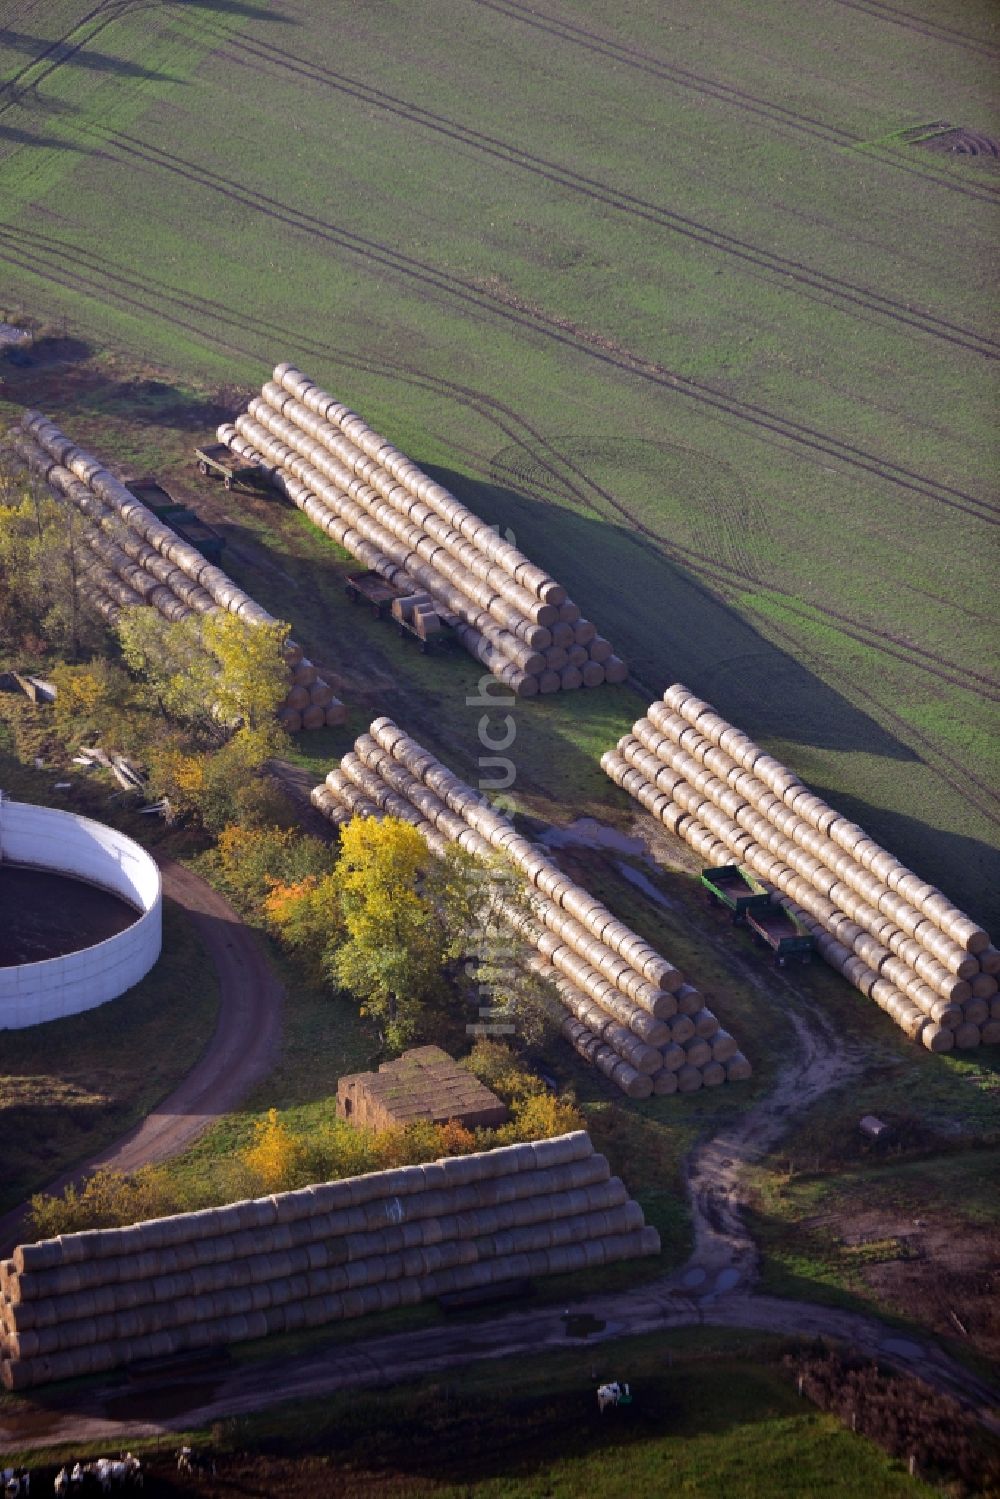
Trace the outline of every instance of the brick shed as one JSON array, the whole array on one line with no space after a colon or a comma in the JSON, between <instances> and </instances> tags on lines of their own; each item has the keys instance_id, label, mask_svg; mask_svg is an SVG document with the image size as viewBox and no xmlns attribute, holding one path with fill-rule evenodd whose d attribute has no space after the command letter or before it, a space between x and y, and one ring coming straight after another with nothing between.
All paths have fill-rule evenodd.
<instances>
[{"instance_id":1,"label":"brick shed","mask_svg":"<svg viewBox=\"0 0 1000 1499\"><path fill-rule=\"evenodd\" d=\"M505 1123L510 1118L506 1106L470 1072L458 1064L438 1046L424 1046L409 1050L396 1060L382 1064L377 1072L367 1072L342 1077L338 1083L337 1116L355 1124L379 1130L421 1119L441 1123L455 1118L469 1128L492 1127Z\"/></svg>"}]
</instances>

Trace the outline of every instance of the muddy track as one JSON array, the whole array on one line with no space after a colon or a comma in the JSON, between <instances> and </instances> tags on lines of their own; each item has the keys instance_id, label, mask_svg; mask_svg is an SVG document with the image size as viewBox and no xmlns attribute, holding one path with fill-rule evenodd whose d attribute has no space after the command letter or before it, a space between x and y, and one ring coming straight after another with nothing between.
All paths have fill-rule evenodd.
<instances>
[{"instance_id":1,"label":"muddy track","mask_svg":"<svg viewBox=\"0 0 1000 1499\"><path fill-rule=\"evenodd\" d=\"M818 1011L805 1008L787 983L782 985L795 1009L789 1005L787 1015L795 1034L798 1053L780 1074L772 1091L734 1124L693 1150L686 1167L686 1183L692 1211L695 1245L689 1264L670 1281L686 1289L697 1284L710 1294L752 1284L757 1276L758 1254L741 1215L744 1198L743 1168L762 1157L786 1131L791 1117L863 1071L866 1064L861 1047L847 1046Z\"/></svg>"},{"instance_id":2,"label":"muddy track","mask_svg":"<svg viewBox=\"0 0 1000 1499\"><path fill-rule=\"evenodd\" d=\"M375 108L501 161L506 167L530 173L606 207L690 239L707 248L735 258L780 279L784 288L790 283L823 293L825 297L889 320L952 343L988 359L1000 358L1000 343L977 332L900 301L826 273L715 228L531 152L521 146L481 132L359 80L296 56L275 44L242 38L230 40L227 55L239 63L245 54L357 100L369 108Z\"/></svg>"},{"instance_id":3,"label":"muddy track","mask_svg":"<svg viewBox=\"0 0 1000 1499\"><path fill-rule=\"evenodd\" d=\"M217 974L220 993L219 1015L211 1040L191 1071L139 1126L81 1166L65 1173L45 1190L60 1193L70 1182L76 1183L99 1166L128 1173L180 1153L221 1116L234 1110L255 1084L263 1079L274 1064L280 1039L280 1018L284 992L259 942L228 901L191 870L170 860L159 860L165 895L182 908L204 942ZM16 1245L27 1215L23 1207L0 1217L0 1255Z\"/></svg>"},{"instance_id":4,"label":"muddy track","mask_svg":"<svg viewBox=\"0 0 1000 1499\"><path fill-rule=\"evenodd\" d=\"M751 1293L757 1254L740 1215L742 1169L776 1142L795 1115L831 1089L846 1084L865 1064L859 1052L845 1046L821 1015L800 1005L789 1012L799 1048L770 1091L742 1119L694 1149L687 1169L695 1227L695 1250L688 1264L674 1274L623 1293L589 1297L561 1312L553 1308L511 1314L490 1320L440 1326L346 1344L335 1342L300 1356L257 1361L195 1375L186 1409L178 1410L177 1388L130 1384L119 1375L79 1390L28 1397L17 1408L0 1412L0 1444L11 1450L39 1449L59 1444L105 1441L114 1446L136 1437L203 1427L216 1420L261 1410L280 1402L316 1399L342 1389L385 1386L490 1359L581 1345L569 1332L570 1316L603 1323L603 1331L586 1339L602 1368L614 1356L597 1345L619 1338L697 1324L775 1332L791 1336L834 1339L921 1378L957 1399L993 1430L1000 1430L994 1414L997 1393L921 1335L909 1338L868 1315Z\"/></svg>"},{"instance_id":5,"label":"muddy track","mask_svg":"<svg viewBox=\"0 0 1000 1499\"><path fill-rule=\"evenodd\" d=\"M882 165L920 178L952 192L985 203L996 203L995 193L989 186L971 186L911 163L889 145L867 142L850 131L719 80L679 67L658 54L589 29L577 23L516 0L474 0L481 6L539 31L557 41L589 51L621 67L626 67L688 90L701 97L725 104L731 110L742 110L792 131L819 139L832 148L861 149L876 156Z\"/></svg>"}]
</instances>

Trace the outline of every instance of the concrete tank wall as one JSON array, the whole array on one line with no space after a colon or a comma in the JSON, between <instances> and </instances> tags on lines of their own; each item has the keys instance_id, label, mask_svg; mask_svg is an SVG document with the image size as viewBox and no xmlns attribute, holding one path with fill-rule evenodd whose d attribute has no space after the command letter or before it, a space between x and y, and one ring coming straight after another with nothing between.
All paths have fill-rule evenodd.
<instances>
[{"instance_id":1,"label":"concrete tank wall","mask_svg":"<svg viewBox=\"0 0 1000 1499\"><path fill-rule=\"evenodd\" d=\"M63 956L0 970L0 1029L19 1029L93 1008L123 993L144 977L160 956L162 936L162 899L160 873L154 861L138 844L117 830L76 814L8 800L0 801L0 861L10 865L22 865L75 877L101 887L122 898L142 913L130 927L109 939Z\"/></svg>"}]
</instances>

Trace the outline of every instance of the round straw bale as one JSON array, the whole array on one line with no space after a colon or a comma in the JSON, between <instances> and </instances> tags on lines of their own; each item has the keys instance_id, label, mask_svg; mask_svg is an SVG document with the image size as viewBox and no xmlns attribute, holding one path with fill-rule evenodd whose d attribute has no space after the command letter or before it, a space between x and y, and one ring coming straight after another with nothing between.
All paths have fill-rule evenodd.
<instances>
[{"instance_id":1,"label":"round straw bale","mask_svg":"<svg viewBox=\"0 0 1000 1499\"><path fill-rule=\"evenodd\" d=\"M561 690L568 691L577 690L583 686L583 678L581 670L575 665L568 665L560 672L560 680Z\"/></svg>"},{"instance_id":2,"label":"round straw bale","mask_svg":"<svg viewBox=\"0 0 1000 1499\"><path fill-rule=\"evenodd\" d=\"M678 1091L682 1093L690 1093L701 1088L703 1080L701 1068L687 1063L676 1074Z\"/></svg>"},{"instance_id":3,"label":"round straw bale","mask_svg":"<svg viewBox=\"0 0 1000 1499\"><path fill-rule=\"evenodd\" d=\"M676 1092L678 1087L676 1072L663 1069L653 1077L653 1092L655 1096L667 1096Z\"/></svg>"},{"instance_id":4,"label":"round straw bale","mask_svg":"<svg viewBox=\"0 0 1000 1499\"><path fill-rule=\"evenodd\" d=\"M980 1025L990 1018L990 1007L987 1000L977 998L973 996L964 1002L962 1008L964 1021Z\"/></svg>"},{"instance_id":5,"label":"round straw bale","mask_svg":"<svg viewBox=\"0 0 1000 1499\"><path fill-rule=\"evenodd\" d=\"M606 681L610 684L619 684L625 682L628 677L628 668L626 663L616 655L612 655L607 661L603 663Z\"/></svg>"},{"instance_id":6,"label":"round straw bale","mask_svg":"<svg viewBox=\"0 0 1000 1499\"><path fill-rule=\"evenodd\" d=\"M995 976L991 974L980 972L970 980L973 998L987 1000L993 997L998 991L998 982Z\"/></svg>"},{"instance_id":7,"label":"round straw bale","mask_svg":"<svg viewBox=\"0 0 1000 1499\"><path fill-rule=\"evenodd\" d=\"M725 1064L726 1068L727 1080L733 1082L750 1078L752 1070L749 1061L741 1052L737 1051Z\"/></svg>"},{"instance_id":8,"label":"round straw bale","mask_svg":"<svg viewBox=\"0 0 1000 1499\"><path fill-rule=\"evenodd\" d=\"M981 1041L981 1034L980 1027L972 1022L966 1021L954 1030L954 1043L957 1048L964 1049L969 1049L979 1045Z\"/></svg>"},{"instance_id":9,"label":"round straw bale","mask_svg":"<svg viewBox=\"0 0 1000 1499\"><path fill-rule=\"evenodd\" d=\"M1000 1043L1000 1017L987 1019L980 1028L981 1044L986 1045L995 1045Z\"/></svg>"},{"instance_id":10,"label":"round straw bale","mask_svg":"<svg viewBox=\"0 0 1000 1499\"><path fill-rule=\"evenodd\" d=\"M688 1064L701 1068L711 1060L711 1047L709 1042L697 1036L692 1036L689 1041L685 1043L685 1050Z\"/></svg>"},{"instance_id":11,"label":"round straw bale","mask_svg":"<svg viewBox=\"0 0 1000 1499\"><path fill-rule=\"evenodd\" d=\"M589 620L581 618L573 625L573 637L576 644L589 646L596 637L597 633L596 626Z\"/></svg>"},{"instance_id":12,"label":"round straw bale","mask_svg":"<svg viewBox=\"0 0 1000 1499\"><path fill-rule=\"evenodd\" d=\"M311 704L302 711L301 717L303 730L314 730L324 727L326 718L326 709L317 705Z\"/></svg>"},{"instance_id":13,"label":"round straw bale","mask_svg":"<svg viewBox=\"0 0 1000 1499\"><path fill-rule=\"evenodd\" d=\"M712 1087L720 1085L727 1081L726 1070L723 1064L714 1060L710 1060L702 1067L702 1082L704 1087Z\"/></svg>"},{"instance_id":14,"label":"round straw bale","mask_svg":"<svg viewBox=\"0 0 1000 1499\"><path fill-rule=\"evenodd\" d=\"M602 663L610 659L613 654L613 648L610 642L600 635L595 634L587 646L589 659Z\"/></svg>"},{"instance_id":15,"label":"round straw bale","mask_svg":"<svg viewBox=\"0 0 1000 1499\"><path fill-rule=\"evenodd\" d=\"M285 707L279 710L277 717L279 723L284 730L291 734L299 732L302 728L302 719L301 714L298 710Z\"/></svg>"}]
</instances>

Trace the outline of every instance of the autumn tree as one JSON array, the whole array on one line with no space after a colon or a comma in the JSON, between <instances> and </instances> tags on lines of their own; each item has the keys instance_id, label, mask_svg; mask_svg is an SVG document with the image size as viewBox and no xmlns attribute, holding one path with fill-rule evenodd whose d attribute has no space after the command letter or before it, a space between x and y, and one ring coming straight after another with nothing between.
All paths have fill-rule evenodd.
<instances>
[{"instance_id":1,"label":"autumn tree","mask_svg":"<svg viewBox=\"0 0 1000 1499\"><path fill-rule=\"evenodd\" d=\"M390 1046L402 1047L418 1034L427 1006L445 997L444 970L448 955L448 935L442 910L426 890L435 859L419 832L408 823L394 818L377 819L354 818L342 829L340 853L335 870L345 937L342 945L329 952L324 965L329 976L360 999L363 1012L375 1018Z\"/></svg>"},{"instance_id":2,"label":"autumn tree","mask_svg":"<svg viewBox=\"0 0 1000 1499\"><path fill-rule=\"evenodd\" d=\"M270 1192L288 1190L304 1183L300 1180L305 1162L305 1151L303 1142L279 1116L277 1110L272 1107L263 1120L256 1121L253 1145L243 1152L242 1158L263 1191Z\"/></svg>"},{"instance_id":3,"label":"autumn tree","mask_svg":"<svg viewBox=\"0 0 1000 1499\"><path fill-rule=\"evenodd\" d=\"M193 727L208 741L219 745L242 733L241 746L258 765L282 741L275 716L288 688L288 672L282 650L290 626L278 620L255 627L226 612L207 616L192 614L178 621L167 621L154 609L138 606L124 610L116 626L124 658L130 669L147 684L164 717Z\"/></svg>"}]
</instances>

